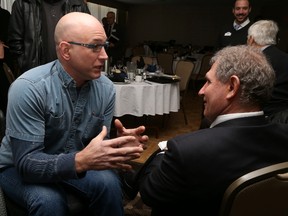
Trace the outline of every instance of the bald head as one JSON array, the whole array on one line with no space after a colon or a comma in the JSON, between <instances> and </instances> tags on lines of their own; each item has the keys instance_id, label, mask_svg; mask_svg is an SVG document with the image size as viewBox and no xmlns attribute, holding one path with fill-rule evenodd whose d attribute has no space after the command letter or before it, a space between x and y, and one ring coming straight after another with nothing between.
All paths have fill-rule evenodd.
<instances>
[{"instance_id":1,"label":"bald head","mask_svg":"<svg viewBox=\"0 0 288 216\"><path fill-rule=\"evenodd\" d=\"M55 36L54 34L56 44L58 44L62 41L72 41L76 40L78 41L85 40L87 35L94 34L99 35L103 35L105 38L105 32L102 25L95 17L91 15L86 13L76 12L71 12L62 17L57 24L55 30Z\"/></svg>"}]
</instances>

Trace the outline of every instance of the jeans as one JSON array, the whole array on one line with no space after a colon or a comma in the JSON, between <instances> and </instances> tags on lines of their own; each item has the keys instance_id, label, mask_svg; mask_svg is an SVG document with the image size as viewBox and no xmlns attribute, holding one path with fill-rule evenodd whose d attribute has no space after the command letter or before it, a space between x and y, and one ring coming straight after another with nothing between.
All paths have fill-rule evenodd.
<instances>
[{"instance_id":1,"label":"jeans","mask_svg":"<svg viewBox=\"0 0 288 216\"><path fill-rule=\"evenodd\" d=\"M10 167L0 171L0 185L5 194L11 199L28 210L29 215L42 216L49 216L54 215L61 216L65 216L69 215L69 211L66 200L66 195L65 190L72 190L79 194L79 197L82 196L88 201L89 211L91 215L104 216L124 216L123 201L121 183L116 173L110 170L98 171L88 171L84 177L79 179L72 179L57 183L28 183L22 181L15 167Z\"/></svg>"}]
</instances>

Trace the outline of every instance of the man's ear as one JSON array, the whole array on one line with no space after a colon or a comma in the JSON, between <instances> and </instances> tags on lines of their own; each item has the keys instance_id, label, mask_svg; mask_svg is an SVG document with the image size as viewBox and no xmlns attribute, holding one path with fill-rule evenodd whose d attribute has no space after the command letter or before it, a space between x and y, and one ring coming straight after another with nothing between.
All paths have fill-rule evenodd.
<instances>
[{"instance_id":1,"label":"man's ear","mask_svg":"<svg viewBox=\"0 0 288 216\"><path fill-rule=\"evenodd\" d=\"M59 46L58 49L59 49L59 53L62 57L63 59L68 60L70 59L70 46L72 46L68 43L64 41L63 41L57 46Z\"/></svg>"},{"instance_id":2,"label":"man's ear","mask_svg":"<svg viewBox=\"0 0 288 216\"><path fill-rule=\"evenodd\" d=\"M228 93L226 97L226 99L230 99L236 96L238 93L240 86L240 82L239 78L235 75L233 75L230 77L228 89Z\"/></svg>"},{"instance_id":3,"label":"man's ear","mask_svg":"<svg viewBox=\"0 0 288 216\"><path fill-rule=\"evenodd\" d=\"M247 39L247 45L255 45L256 43L253 37L252 36L248 36Z\"/></svg>"}]
</instances>

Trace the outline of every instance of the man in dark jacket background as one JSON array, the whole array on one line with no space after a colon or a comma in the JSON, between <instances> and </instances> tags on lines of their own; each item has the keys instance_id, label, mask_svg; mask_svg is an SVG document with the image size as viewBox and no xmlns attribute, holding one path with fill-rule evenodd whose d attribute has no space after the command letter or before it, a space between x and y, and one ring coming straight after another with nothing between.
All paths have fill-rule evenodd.
<instances>
[{"instance_id":1,"label":"man in dark jacket background","mask_svg":"<svg viewBox=\"0 0 288 216\"><path fill-rule=\"evenodd\" d=\"M108 55L110 59L110 65L113 66L117 64L117 61L121 61L124 55L123 46L123 40L122 31L120 28L119 24L115 22L116 16L115 12L111 11L109 11L106 16L107 20L107 24L108 25L104 26L106 34L107 37L110 44L109 43L109 48L106 50Z\"/></svg>"},{"instance_id":2,"label":"man in dark jacket background","mask_svg":"<svg viewBox=\"0 0 288 216\"><path fill-rule=\"evenodd\" d=\"M87 4L82 0L17 0L13 3L12 8L11 17L8 34L8 43L11 52L17 60L16 63L19 69L18 74L19 75L31 68L41 65L54 60L57 59L54 42L54 29L59 19L64 15L70 12L81 12L90 13Z\"/></svg>"},{"instance_id":3,"label":"man in dark jacket background","mask_svg":"<svg viewBox=\"0 0 288 216\"><path fill-rule=\"evenodd\" d=\"M271 121L275 122L288 123L288 54L281 50L277 46L277 38L279 30L277 23L271 20L260 20L251 25L248 31L248 38L247 43L249 45L257 47L262 50L265 55L268 59L272 66L275 72L276 76L276 80L272 94L271 99L264 105L263 109L265 114L269 119Z\"/></svg>"}]
</instances>

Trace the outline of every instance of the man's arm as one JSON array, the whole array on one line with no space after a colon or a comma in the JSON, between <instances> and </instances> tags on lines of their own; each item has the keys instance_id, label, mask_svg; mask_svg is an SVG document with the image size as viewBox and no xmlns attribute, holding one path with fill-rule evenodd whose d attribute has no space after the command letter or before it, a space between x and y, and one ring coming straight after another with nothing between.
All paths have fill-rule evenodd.
<instances>
[{"instance_id":1,"label":"man's arm","mask_svg":"<svg viewBox=\"0 0 288 216\"><path fill-rule=\"evenodd\" d=\"M23 2L21 1L15 1L12 6L12 10L10 18L10 22L8 30L8 41L7 43L9 47L9 49L12 55L16 58L17 62L19 68L22 68L22 60L21 56L23 55L24 51L24 30L25 26L23 22L24 22L23 7Z\"/></svg>"}]
</instances>

